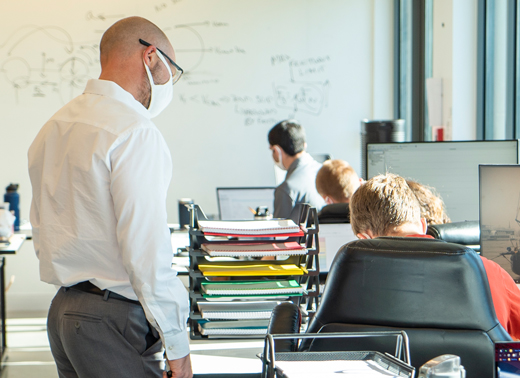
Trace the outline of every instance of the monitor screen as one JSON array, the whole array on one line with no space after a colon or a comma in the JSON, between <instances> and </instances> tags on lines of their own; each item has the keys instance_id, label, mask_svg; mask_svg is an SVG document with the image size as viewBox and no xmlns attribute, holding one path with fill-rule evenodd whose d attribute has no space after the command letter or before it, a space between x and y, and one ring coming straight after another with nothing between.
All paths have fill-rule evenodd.
<instances>
[{"instance_id":1,"label":"monitor screen","mask_svg":"<svg viewBox=\"0 0 520 378\"><path fill-rule=\"evenodd\" d=\"M483 256L497 263L509 273L516 282L520 282L520 206L520 165L481 165L479 169L480 193L480 251Z\"/></svg>"},{"instance_id":2,"label":"monitor screen","mask_svg":"<svg viewBox=\"0 0 520 378\"><path fill-rule=\"evenodd\" d=\"M319 256L320 272L328 272L333 261L340 247L350 242L358 239L354 233L351 224L343 223L339 224L319 224L319 247L320 245Z\"/></svg>"},{"instance_id":3,"label":"monitor screen","mask_svg":"<svg viewBox=\"0 0 520 378\"><path fill-rule=\"evenodd\" d=\"M518 164L518 140L511 141L440 142L367 144L367 178L390 172L435 188L445 202L447 212L452 222L471 220L477 220L479 215L478 210L478 164Z\"/></svg>"},{"instance_id":4,"label":"monitor screen","mask_svg":"<svg viewBox=\"0 0 520 378\"><path fill-rule=\"evenodd\" d=\"M254 215L252 211L261 206L267 206L271 215L274 211L274 187L237 187L235 188L217 188L217 198L220 220L254 220Z\"/></svg>"},{"instance_id":5,"label":"monitor screen","mask_svg":"<svg viewBox=\"0 0 520 378\"><path fill-rule=\"evenodd\" d=\"M495 342L495 358L496 374L496 378L514 378L512 377L520 378L520 342Z\"/></svg>"}]
</instances>

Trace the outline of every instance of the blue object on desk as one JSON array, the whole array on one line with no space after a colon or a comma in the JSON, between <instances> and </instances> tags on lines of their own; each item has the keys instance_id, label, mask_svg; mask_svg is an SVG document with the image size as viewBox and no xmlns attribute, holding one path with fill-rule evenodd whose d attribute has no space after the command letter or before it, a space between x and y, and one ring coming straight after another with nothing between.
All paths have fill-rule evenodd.
<instances>
[{"instance_id":1,"label":"blue object on desk","mask_svg":"<svg viewBox=\"0 0 520 378\"><path fill-rule=\"evenodd\" d=\"M18 192L17 192L19 185L11 183L6 189L6 193L4 196L4 202L10 203L9 210L14 212L15 218L14 229L15 231L19 231L20 227L20 214L19 205L20 197Z\"/></svg>"}]
</instances>

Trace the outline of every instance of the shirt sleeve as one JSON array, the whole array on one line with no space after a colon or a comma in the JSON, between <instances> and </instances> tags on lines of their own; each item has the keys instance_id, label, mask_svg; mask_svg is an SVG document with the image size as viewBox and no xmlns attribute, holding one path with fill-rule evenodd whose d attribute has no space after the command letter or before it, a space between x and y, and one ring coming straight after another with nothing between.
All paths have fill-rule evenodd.
<instances>
[{"instance_id":1,"label":"shirt sleeve","mask_svg":"<svg viewBox=\"0 0 520 378\"><path fill-rule=\"evenodd\" d=\"M165 346L168 360L179 359L189 354L189 342L186 326L189 307L187 292L171 266L173 253L167 224L166 197L171 175L172 166L170 153L162 136L156 128L151 127L134 130L115 144L110 153L111 182L110 187L117 224L117 238L124 266L129 276L131 284L145 312L148 321L157 329Z\"/></svg>"},{"instance_id":2,"label":"shirt sleeve","mask_svg":"<svg viewBox=\"0 0 520 378\"><path fill-rule=\"evenodd\" d=\"M495 262L481 257L485 268L494 305L497 317L500 322L513 339L520 340L520 290L509 274L499 265Z\"/></svg>"},{"instance_id":3,"label":"shirt sleeve","mask_svg":"<svg viewBox=\"0 0 520 378\"><path fill-rule=\"evenodd\" d=\"M504 288L504 294L507 299L509 311L509 321L507 326L507 330L511 337L516 340L520 340L520 290L512 278L502 267L498 266L498 268L500 271L500 279L502 280Z\"/></svg>"},{"instance_id":4,"label":"shirt sleeve","mask_svg":"<svg viewBox=\"0 0 520 378\"><path fill-rule=\"evenodd\" d=\"M274 204L274 211L273 218L289 218L293 209L295 202L289 194L286 189L283 183L275 189Z\"/></svg>"}]
</instances>

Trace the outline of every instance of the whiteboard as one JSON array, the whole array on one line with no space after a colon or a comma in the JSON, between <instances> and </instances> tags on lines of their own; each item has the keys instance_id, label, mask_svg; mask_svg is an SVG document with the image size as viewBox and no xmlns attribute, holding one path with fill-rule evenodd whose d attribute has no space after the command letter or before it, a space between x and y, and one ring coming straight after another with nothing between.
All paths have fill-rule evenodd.
<instances>
[{"instance_id":1,"label":"whiteboard","mask_svg":"<svg viewBox=\"0 0 520 378\"><path fill-rule=\"evenodd\" d=\"M99 76L98 44L103 32L119 18L136 15L150 19L166 32L176 51L176 60L187 74L174 86L174 101L155 121L171 149L174 171L166 205L170 222L177 222L177 199L185 197L193 198L209 214L217 214L216 187L236 186L271 186L275 184L273 164L267 141L267 133L275 123L288 118L299 119L307 131L308 152L326 153L348 161L360 171L360 119L391 116L391 25L392 13L388 11L392 0L371 1L359 0L233 0L65 1L18 0L0 2L0 107L2 118L0 125L0 194L11 181L21 183L22 218L28 218L31 195L26 156L28 147L45 121L69 100L81 93L87 80Z\"/></svg>"}]
</instances>

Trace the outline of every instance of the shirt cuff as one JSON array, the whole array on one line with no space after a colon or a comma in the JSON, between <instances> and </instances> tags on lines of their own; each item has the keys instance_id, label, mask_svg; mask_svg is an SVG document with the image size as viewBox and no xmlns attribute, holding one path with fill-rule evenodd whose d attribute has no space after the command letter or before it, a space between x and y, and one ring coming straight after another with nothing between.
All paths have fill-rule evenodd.
<instances>
[{"instance_id":1,"label":"shirt cuff","mask_svg":"<svg viewBox=\"0 0 520 378\"><path fill-rule=\"evenodd\" d=\"M186 330L178 333L170 332L163 335L165 346L166 355L168 360L174 360L179 359L184 357L190 353L189 342L189 338L188 334Z\"/></svg>"}]
</instances>

